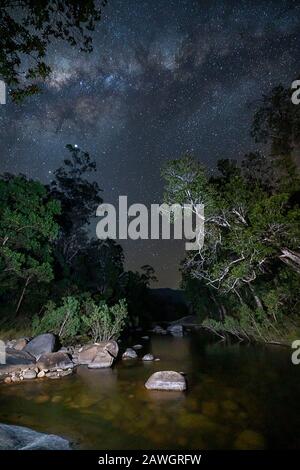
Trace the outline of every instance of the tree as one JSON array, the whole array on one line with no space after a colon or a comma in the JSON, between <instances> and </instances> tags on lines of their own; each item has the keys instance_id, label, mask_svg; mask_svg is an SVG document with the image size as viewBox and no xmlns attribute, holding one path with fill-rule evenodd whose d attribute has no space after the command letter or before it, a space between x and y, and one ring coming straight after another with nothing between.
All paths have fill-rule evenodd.
<instances>
[{"instance_id":1,"label":"tree","mask_svg":"<svg viewBox=\"0 0 300 470\"><path fill-rule=\"evenodd\" d=\"M263 311L269 316L267 296L273 290L281 299L281 294L276 286L280 272L284 269L281 260L286 246L288 250L295 250L299 247L300 233L300 210L292 201L294 188L287 189L287 185L282 184L277 188L267 188L265 175L258 172L256 164L251 172L252 161L257 161L258 155L249 154L242 165L238 166L236 162L221 160L218 165L219 176L209 177L199 162L186 156L180 161L171 161L162 173L166 178L165 200L169 203L189 203L195 206L199 201L205 204L205 243L198 251L188 254L182 264L182 269L186 286L190 280L196 280L200 289L205 288L206 292L217 307L221 321L226 315L226 300L230 298L234 304L239 303L241 307L247 305L250 310L244 310L249 319L249 311ZM262 287L267 281L269 286L267 292ZM190 291L195 299L195 284Z\"/></svg>"},{"instance_id":2,"label":"tree","mask_svg":"<svg viewBox=\"0 0 300 470\"><path fill-rule=\"evenodd\" d=\"M0 180L0 248L1 284L2 292L21 286L21 291L18 298L16 310L18 312L29 286L38 283L49 283L53 277L53 271L52 242L58 234L58 225L55 219L60 211L60 205L58 201L50 200L47 190L41 183L29 180L22 176L3 175Z\"/></svg>"},{"instance_id":3,"label":"tree","mask_svg":"<svg viewBox=\"0 0 300 470\"><path fill-rule=\"evenodd\" d=\"M96 24L101 18L101 8L107 4L107 0L96 2L92 0L47 0L43 1L29 0L2 0L0 7L0 77L11 87L11 95L15 102L40 91L40 84L51 74L51 68L46 60L46 56L49 44L54 40L61 40L82 51L89 53L92 49L92 40L91 33L94 29Z\"/></svg>"},{"instance_id":4,"label":"tree","mask_svg":"<svg viewBox=\"0 0 300 470\"><path fill-rule=\"evenodd\" d=\"M95 216L97 207L102 201L100 194L101 190L96 182L91 182L87 179L90 173L96 171L96 164L87 152L83 152L77 146L67 145L70 157L65 159L63 165L53 173L55 177L50 186L50 194L52 198L60 202L62 210L59 218L60 230L59 236L55 243L55 252L58 269L63 273L68 270L72 270L72 266L75 259L85 249L89 242L89 238L87 234L87 227L91 220L91 218Z\"/></svg>"}]
</instances>

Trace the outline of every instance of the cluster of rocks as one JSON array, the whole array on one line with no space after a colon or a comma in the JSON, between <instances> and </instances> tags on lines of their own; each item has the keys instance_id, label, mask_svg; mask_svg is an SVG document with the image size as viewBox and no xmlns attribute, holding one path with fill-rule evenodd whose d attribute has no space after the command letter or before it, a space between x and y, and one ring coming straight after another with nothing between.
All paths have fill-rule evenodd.
<instances>
[{"instance_id":1,"label":"cluster of rocks","mask_svg":"<svg viewBox=\"0 0 300 470\"><path fill-rule=\"evenodd\" d=\"M159 325L154 326L154 328L152 330L153 333L161 335L165 335L169 334L175 337L182 337L184 333L184 330L183 325L182 325L178 323L170 323L172 324L168 325L166 329L163 328Z\"/></svg>"},{"instance_id":2,"label":"cluster of rocks","mask_svg":"<svg viewBox=\"0 0 300 470\"><path fill-rule=\"evenodd\" d=\"M136 351L143 349L143 347L141 344L137 344L132 347L133 348L130 347L126 349L122 355L122 359L126 360L127 359L137 359L138 355ZM151 353L148 353L143 355L141 359L146 362L157 361L161 360L159 358L155 358ZM149 339L148 335L141 338L147 340Z\"/></svg>"},{"instance_id":3,"label":"cluster of rocks","mask_svg":"<svg viewBox=\"0 0 300 470\"><path fill-rule=\"evenodd\" d=\"M55 379L72 374L78 365L85 365L90 369L110 368L120 352L116 341L106 341L97 343L89 344L83 346L79 345L71 347L60 347L58 339L55 335L48 333L34 337L33 339L25 338L11 341L6 344L6 363L0 366L0 380L6 383L14 383L26 380L41 379L46 378ZM182 391L186 389L186 382L182 373L171 371L160 371L154 373L148 380L145 385L148 390L171 390ZM127 348L121 357L124 359L138 359L137 351L143 350L143 344L136 344L131 348ZM150 352L140 357L144 362L159 361L159 358L155 358Z\"/></svg>"},{"instance_id":4,"label":"cluster of rocks","mask_svg":"<svg viewBox=\"0 0 300 470\"><path fill-rule=\"evenodd\" d=\"M49 378L54 379L66 376L72 374L77 365L86 365L90 368L100 368L111 367L113 362L118 354L118 344L114 341L90 344L83 346L79 345L72 347L64 347L59 349L59 343L57 338L54 334L46 333L38 336L30 340L26 338L11 341L6 344L6 363L0 366L0 379L6 383L13 383L40 378Z\"/></svg>"}]
</instances>

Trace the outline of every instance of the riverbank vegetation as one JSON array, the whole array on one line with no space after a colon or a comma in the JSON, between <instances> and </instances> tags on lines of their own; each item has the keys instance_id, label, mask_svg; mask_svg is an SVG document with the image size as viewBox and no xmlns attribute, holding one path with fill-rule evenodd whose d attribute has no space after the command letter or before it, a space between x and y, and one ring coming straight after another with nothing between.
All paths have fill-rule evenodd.
<instances>
[{"instance_id":1,"label":"riverbank vegetation","mask_svg":"<svg viewBox=\"0 0 300 470\"><path fill-rule=\"evenodd\" d=\"M96 171L96 165L90 155L69 144L63 165L55 171L51 183L47 185L28 179L24 176L2 175L0 179L0 271L1 323L2 336L12 335L14 329L29 335L33 333L49 331L57 333L63 341L69 341L80 335L86 335L96 341L118 337L125 325L138 327L143 304L143 318L147 318L147 310L143 303L147 301L149 282L155 280L154 271L150 266L142 266L140 272L125 271L123 250L114 240L97 240L90 236L90 227L98 205L102 202L101 191L97 183L91 181L92 173Z\"/></svg>"},{"instance_id":2,"label":"riverbank vegetation","mask_svg":"<svg viewBox=\"0 0 300 470\"><path fill-rule=\"evenodd\" d=\"M289 90L277 86L270 95L265 97L254 117L252 132L257 141L265 143L267 151L250 153L240 162L221 158L213 175L201 162L189 155L169 163L162 172L165 182L165 200L168 204L189 202L197 213L197 204L204 204L205 216L205 245L198 251L188 252L182 263L183 286L191 302L193 309L199 316L203 326L223 338L229 335L240 339L257 340L266 342L290 340L299 330L300 268L300 217L299 200L300 188L298 152L299 148L299 130L300 116L298 107L291 103Z\"/></svg>"}]
</instances>

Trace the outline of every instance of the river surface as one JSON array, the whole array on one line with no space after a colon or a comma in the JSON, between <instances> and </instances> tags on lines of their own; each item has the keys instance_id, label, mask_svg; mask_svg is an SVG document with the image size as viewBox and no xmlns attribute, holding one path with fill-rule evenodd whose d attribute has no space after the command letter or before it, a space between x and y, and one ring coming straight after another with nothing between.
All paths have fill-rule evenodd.
<instances>
[{"instance_id":1,"label":"river surface","mask_svg":"<svg viewBox=\"0 0 300 470\"><path fill-rule=\"evenodd\" d=\"M209 341L200 334L195 333L183 338L154 336L148 341L138 341L145 344L140 356L149 351L160 358L160 362L144 363L140 360L119 361L112 369L90 370L81 366L74 375L56 380L44 379L0 386L0 422L30 427L38 431L58 434L70 439L74 448L91 449L222 449L300 448L300 366L291 365L291 352L288 348L239 344L227 345ZM159 370L173 370L185 372L188 383L188 392L169 392L147 391L144 386L145 381L154 372Z\"/></svg>"}]
</instances>

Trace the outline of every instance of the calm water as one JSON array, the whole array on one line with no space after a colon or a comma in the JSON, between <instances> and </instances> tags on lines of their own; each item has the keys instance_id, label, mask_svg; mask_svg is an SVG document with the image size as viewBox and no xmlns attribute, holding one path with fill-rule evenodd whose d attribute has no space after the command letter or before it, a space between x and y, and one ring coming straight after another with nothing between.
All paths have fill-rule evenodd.
<instances>
[{"instance_id":1,"label":"calm water","mask_svg":"<svg viewBox=\"0 0 300 470\"><path fill-rule=\"evenodd\" d=\"M300 448L300 366L292 366L290 359L290 351L284 348L240 345L223 345L219 343L209 343L200 335L194 334L188 337L176 338L155 336L144 345L143 353L150 351L161 358L161 362L145 363L141 361L120 361L113 369L92 371L82 367L74 375L58 380L43 380L0 387L0 422L23 425L43 432L59 434L71 439L75 448L94 449L185 449L264 448ZM156 370L174 370L186 372L189 388L188 393L146 391L143 383Z\"/></svg>"}]
</instances>

